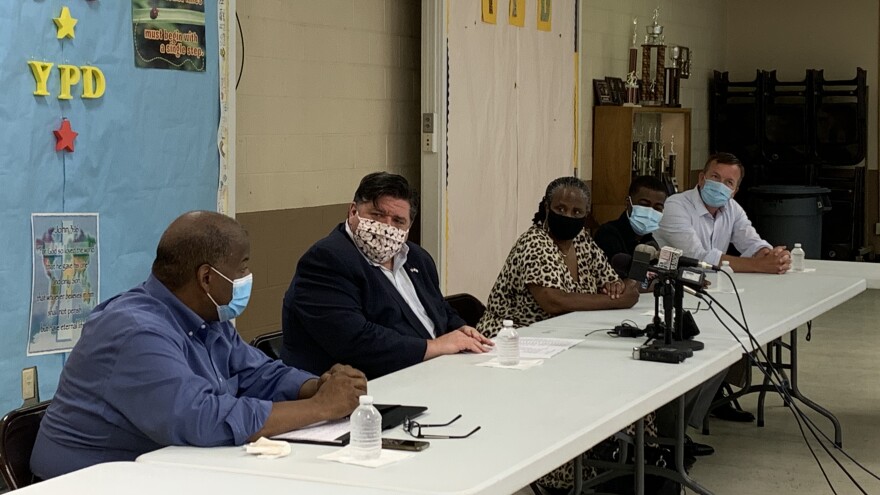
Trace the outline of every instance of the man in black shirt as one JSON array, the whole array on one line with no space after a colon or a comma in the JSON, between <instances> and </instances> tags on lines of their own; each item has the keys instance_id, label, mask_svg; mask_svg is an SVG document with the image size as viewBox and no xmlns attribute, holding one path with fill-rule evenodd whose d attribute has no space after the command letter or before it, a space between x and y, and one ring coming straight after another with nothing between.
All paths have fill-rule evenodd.
<instances>
[{"instance_id":1,"label":"man in black shirt","mask_svg":"<svg viewBox=\"0 0 880 495\"><path fill-rule=\"evenodd\" d=\"M652 176L640 176L632 180L629 188L628 195L625 199L625 209L618 219L603 224L595 234L594 239L609 260L613 260L615 255L621 254L632 255L637 245L642 244L650 244L658 248L651 233L658 228L667 196L666 189L660 180Z\"/></svg>"}]
</instances>

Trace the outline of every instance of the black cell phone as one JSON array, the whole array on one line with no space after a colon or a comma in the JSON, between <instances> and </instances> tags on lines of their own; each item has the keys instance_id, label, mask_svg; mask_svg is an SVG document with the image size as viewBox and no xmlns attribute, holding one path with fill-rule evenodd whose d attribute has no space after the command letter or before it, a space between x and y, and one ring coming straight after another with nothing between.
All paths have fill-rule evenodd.
<instances>
[{"instance_id":1,"label":"black cell phone","mask_svg":"<svg viewBox=\"0 0 880 495\"><path fill-rule=\"evenodd\" d=\"M382 438L382 449L411 451L421 451L426 449L430 444L429 442L416 440L404 440L388 438Z\"/></svg>"}]
</instances>

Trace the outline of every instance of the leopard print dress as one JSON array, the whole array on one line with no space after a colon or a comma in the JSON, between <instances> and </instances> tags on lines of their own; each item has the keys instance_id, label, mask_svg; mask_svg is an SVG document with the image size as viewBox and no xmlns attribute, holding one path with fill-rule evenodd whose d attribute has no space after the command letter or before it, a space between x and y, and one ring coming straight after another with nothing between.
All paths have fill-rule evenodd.
<instances>
[{"instance_id":1,"label":"leopard print dress","mask_svg":"<svg viewBox=\"0 0 880 495\"><path fill-rule=\"evenodd\" d=\"M516 328L526 326L552 317L536 301L527 287L531 284L558 289L571 293L596 294L604 284L619 279L603 252L584 229L572 242L577 256L578 280L573 278L560 251L543 226L533 226L521 235L511 250L490 294L486 311L476 327L484 335L492 339L501 330L503 319L512 319ZM574 463L570 461L539 479L538 483L544 486L559 488L570 488L574 481ZM655 414L651 413L645 418L646 435L656 437L657 431L654 422ZM599 475L594 468L585 466L583 471L585 480ZM594 448L584 454L589 458L600 458L599 449ZM624 431L631 436L635 434L635 425L631 425Z\"/></svg>"},{"instance_id":2,"label":"leopard print dress","mask_svg":"<svg viewBox=\"0 0 880 495\"><path fill-rule=\"evenodd\" d=\"M577 256L578 280L573 278L560 251L546 230L540 226L533 226L521 235L511 250L490 294L486 311L478 324L477 329L491 339L501 330L503 319L512 319L515 327L523 327L552 317L536 301L527 286L532 284L561 290L570 293L596 294L605 283L615 281L619 278L602 251L584 229L572 242Z\"/></svg>"}]
</instances>

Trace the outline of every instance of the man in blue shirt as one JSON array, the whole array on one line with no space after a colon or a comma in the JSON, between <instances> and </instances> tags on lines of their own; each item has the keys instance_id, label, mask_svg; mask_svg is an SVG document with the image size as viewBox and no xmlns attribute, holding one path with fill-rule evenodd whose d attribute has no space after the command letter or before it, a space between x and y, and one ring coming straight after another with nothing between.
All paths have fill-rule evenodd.
<instances>
[{"instance_id":1,"label":"man in blue shirt","mask_svg":"<svg viewBox=\"0 0 880 495\"><path fill-rule=\"evenodd\" d=\"M31 459L33 473L44 480L101 462L134 460L138 455L170 445L218 446L239 445L318 422L347 416L357 405L359 395L366 393L366 379L361 372L346 366L336 366L320 377L275 362L243 342L229 320L242 313L250 294L249 243L246 232L235 220L217 213L202 211L183 214L168 227L161 239L148 281L97 306L83 327L81 338L71 353L61 375L58 390L42 422Z\"/></svg>"}]
</instances>

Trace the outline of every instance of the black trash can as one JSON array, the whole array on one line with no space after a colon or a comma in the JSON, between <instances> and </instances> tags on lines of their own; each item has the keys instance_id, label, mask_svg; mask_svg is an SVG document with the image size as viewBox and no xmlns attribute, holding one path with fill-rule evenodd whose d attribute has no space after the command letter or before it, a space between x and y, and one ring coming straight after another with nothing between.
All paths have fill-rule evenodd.
<instances>
[{"instance_id":1,"label":"black trash can","mask_svg":"<svg viewBox=\"0 0 880 495\"><path fill-rule=\"evenodd\" d=\"M759 235L775 246L784 244L789 250L793 248L795 243L800 243L808 259L821 259L823 213L831 209L829 194L831 189L813 186L768 185L755 187L748 189L751 220Z\"/></svg>"}]
</instances>

